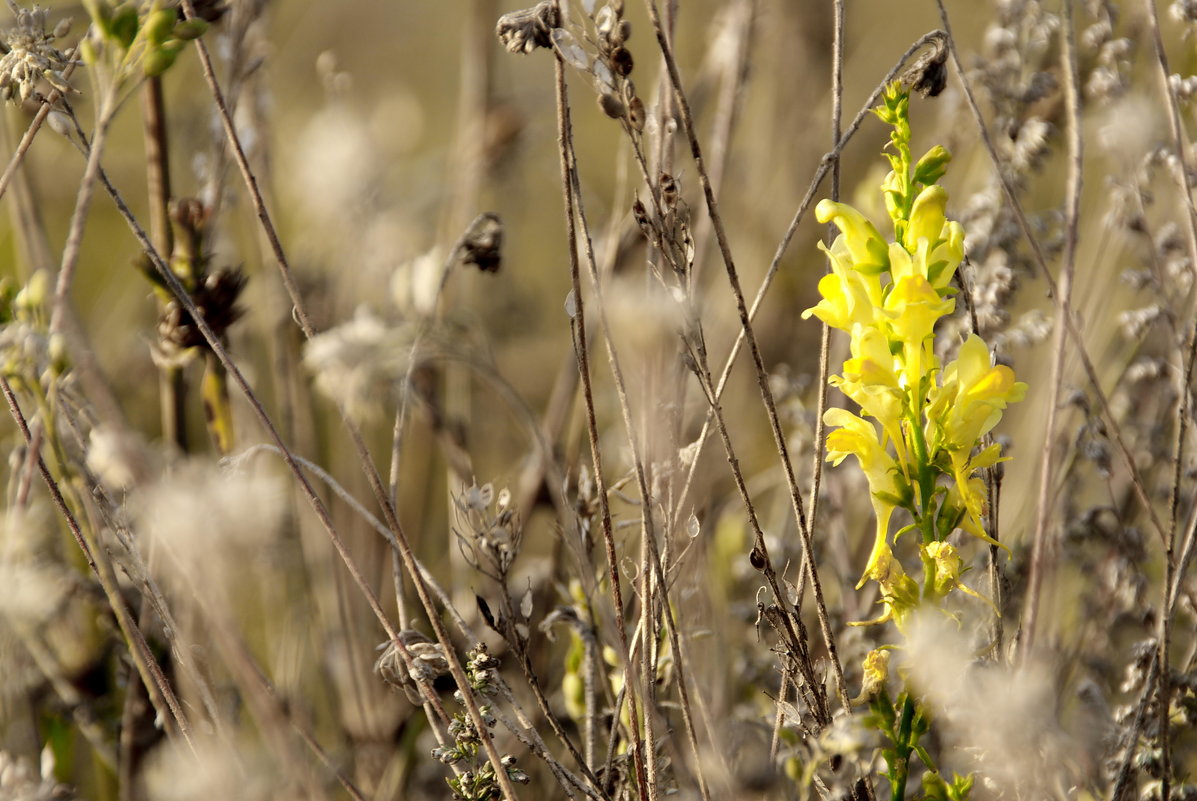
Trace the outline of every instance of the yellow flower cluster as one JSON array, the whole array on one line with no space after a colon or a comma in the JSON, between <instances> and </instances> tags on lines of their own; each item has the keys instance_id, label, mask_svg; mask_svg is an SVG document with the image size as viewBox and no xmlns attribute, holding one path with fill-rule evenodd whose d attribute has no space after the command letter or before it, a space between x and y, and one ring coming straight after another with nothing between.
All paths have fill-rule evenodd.
<instances>
[{"instance_id":1,"label":"yellow flower cluster","mask_svg":"<svg viewBox=\"0 0 1197 801\"><path fill-rule=\"evenodd\" d=\"M959 223L946 219L947 192L936 183L951 156L941 147L935 147L916 163L910 158L906 94L896 88L888 93L878 115L895 127L890 139L895 152L886 154L894 168L881 185L896 236L889 243L867 217L849 205L824 199L815 209L819 222L833 222L841 232L829 248L820 244L830 259L831 270L817 285L823 300L803 313L851 335L851 356L830 382L859 406L860 415L839 407L828 410L823 420L835 429L827 438L828 460L835 464L855 455L868 481L877 523L875 543L859 587L870 579L879 582L886 611L875 623L893 618L901 629L907 614L923 600L938 600L957 587L972 593L960 582L961 558L945 540L957 527L991 543L982 525L986 490L977 472L1002 460L998 444L977 450L983 437L996 425L1007 405L1022 399L1027 389L1006 366L994 365L984 340L973 334L960 347L956 360L941 368L934 351L935 324L955 310L951 281L963 257L964 232ZM914 522L894 535L913 529L922 533L923 588L908 576L894 555L888 529L895 509L907 509Z\"/></svg>"}]
</instances>

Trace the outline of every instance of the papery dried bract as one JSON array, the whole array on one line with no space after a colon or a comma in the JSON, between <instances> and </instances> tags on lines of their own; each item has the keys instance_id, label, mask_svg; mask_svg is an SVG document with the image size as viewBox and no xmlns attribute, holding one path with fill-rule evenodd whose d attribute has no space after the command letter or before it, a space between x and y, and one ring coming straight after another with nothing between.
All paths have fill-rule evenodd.
<instances>
[{"instance_id":1,"label":"papery dried bract","mask_svg":"<svg viewBox=\"0 0 1197 801\"><path fill-rule=\"evenodd\" d=\"M560 18L555 4L549 0L545 0L531 8L510 12L501 16L496 24L496 34L509 52L527 54L538 48L547 48L552 46L551 32L560 27Z\"/></svg>"}]
</instances>

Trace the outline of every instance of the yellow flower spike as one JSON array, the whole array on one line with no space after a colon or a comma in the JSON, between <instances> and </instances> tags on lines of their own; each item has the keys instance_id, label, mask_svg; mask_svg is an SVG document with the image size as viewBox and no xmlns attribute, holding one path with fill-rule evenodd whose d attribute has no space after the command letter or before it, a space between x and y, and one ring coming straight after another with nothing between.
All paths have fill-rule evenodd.
<instances>
[{"instance_id":1,"label":"yellow flower spike","mask_svg":"<svg viewBox=\"0 0 1197 801\"><path fill-rule=\"evenodd\" d=\"M912 209L908 227L906 231L904 244L907 250L912 253L918 250L920 239L927 239L929 249L934 247L939 242L945 223L945 213L948 196L946 191L940 185L932 185L924 188L915 200Z\"/></svg>"},{"instance_id":2,"label":"yellow flower spike","mask_svg":"<svg viewBox=\"0 0 1197 801\"><path fill-rule=\"evenodd\" d=\"M844 243L851 254L854 268L870 275L877 275L888 269L888 246L871 222L860 212L846 204L824 199L816 206L816 216L820 223L833 222L840 229Z\"/></svg>"}]
</instances>

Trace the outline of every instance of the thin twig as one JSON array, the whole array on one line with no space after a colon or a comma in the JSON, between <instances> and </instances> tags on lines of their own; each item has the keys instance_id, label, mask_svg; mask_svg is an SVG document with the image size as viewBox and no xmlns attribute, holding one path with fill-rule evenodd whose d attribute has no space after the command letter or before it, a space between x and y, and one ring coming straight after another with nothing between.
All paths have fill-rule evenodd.
<instances>
[{"instance_id":1,"label":"thin twig","mask_svg":"<svg viewBox=\"0 0 1197 801\"><path fill-rule=\"evenodd\" d=\"M941 31L936 30L923 35L910 46L871 93L843 134L838 145L823 156L808 185L806 192L776 248L770 264L748 311L749 320L754 320L774 279L780 268L781 262L807 211L814 200L823 181L830 172L835 159L853 137L878 101L885 87L895 79L914 54L943 35ZM677 502L676 518L687 498L698 468L700 455L712 431L713 413L708 410L706 419L695 444L696 452ZM717 380L715 396L721 398L733 368L745 341L745 332L740 328ZM804 567L799 573L805 573Z\"/></svg>"},{"instance_id":2,"label":"thin twig","mask_svg":"<svg viewBox=\"0 0 1197 801\"><path fill-rule=\"evenodd\" d=\"M1022 233L1032 251L1039 273L1048 285L1049 295L1054 299L1059 298L1055 279L1048 268L1045 256L1003 165L972 89L971 83L961 62L943 0L936 0L953 64L976 122L984 146L994 166L996 175ZM1114 415L1084 343L1074 311L1069 309L1062 319L1100 407L1103 419L1131 476L1132 487L1162 542L1166 540L1166 529L1160 520L1150 499L1135 460L1122 436L1121 427Z\"/></svg>"},{"instance_id":3,"label":"thin twig","mask_svg":"<svg viewBox=\"0 0 1197 801\"><path fill-rule=\"evenodd\" d=\"M607 491L607 484L602 462L591 381L585 323L585 309L581 287L578 249L577 214L573 186L572 123L565 80L564 63L559 53L554 55L557 114L558 144L572 289L575 311L571 320L576 358L581 378L586 420L609 575L620 655L628 675L625 687L634 686L635 671L631 659L624 613L624 602ZM627 697L631 729L628 734L641 800L647 801L647 777L642 743L639 738L640 727L637 694L628 692ZM609 755L603 774L609 782L613 766ZM613 727L618 724L619 708L617 704Z\"/></svg>"},{"instance_id":4,"label":"thin twig","mask_svg":"<svg viewBox=\"0 0 1197 801\"><path fill-rule=\"evenodd\" d=\"M1080 95L1072 0L1065 0L1065 29L1061 37L1069 164L1066 193L1065 215L1066 231L1064 258L1055 296L1057 309L1051 381L1041 458L1036 515L1027 596L1020 649L1020 659L1025 665L1033 654L1040 603L1040 593L1044 575L1054 568L1055 546L1047 542L1048 517L1051 506L1050 498L1055 476L1054 444L1056 437L1057 413L1061 403L1067 333L1065 318L1070 314L1072 289L1079 229L1084 154L1080 115Z\"/></svg>"},{"instance_id":5,"label":"thin twig","mask_svg":"<svg viewBox=\"0 0 1197 801\"><path fill-rule=\"evenodd\" d=\"M301 297L295 278L275 227L237 132L224 94L220 89L206 44L201 36L194 41L205 78L211 90L225 134L250 195L252 204L275 257L283 283L292 301L294 318L308 338L314 335L315 331ZM181 6L187 19L195 19L196 13L191 0L181 0Z\"/></svg>"},{"instance_id":6,"label":"thin twig","mask_svg":"<svg viewBox=\"0 0 1197 801\"><path fill-rule=\"evenodd\" d=\"M1164 801L1170 801L1172 782L1170 723L1171 682L1170 657L1172 633L1172 605L1170 595L1173 582L1178 587L1185 570L1177 570L1174 555L1180 500L1182 472L1191 403L1190 381L1197 356L1197 321L1186 334L1189 340L1181 350L1185 355L1177 399L1176 439L1173 450L1173 478L1171 491L1169 527L1165 545L1165 595L1166 607L1159 620L1159 689L1157 702L1160 728L1161 768L1160 798ZM1184 203L1190 272L1197 271L1197 213L1189 181L1191 155L1186 145L1178 100L1170 85L1171 73L1164 44L1156 6L1151 0L1144 3L1156 58L1157 75L1168 113L1172 147L1177 163L1174 173L1178 191ZM1195 319L1197 295L1192 295L1187 319Z\"/></svg>"},{"instance_id":7,"label":"thin twig","mask_svg":"<svg viewBox=\"0 0 1197 801\"><path fill-rule=\"evenodd\" d=\"M130 653L141 679L150 691L150 699L162 720L171 720L178 728L178 733L191 746L190 725L177 698L157 663L151 649L138 628L131 612L126 605L108 561L96 558L94 546L88 540L64 497L57 481L39 454L37 458L37 468L51 496L52 501L67 524L72 536L93 573L97 576L122 635L130 647ZM33 441L28 424L7 378L0 376L0 389L5 397L12 415L26 443L31 445Z\"/></svg>"},{"instance_id":8,"label":"thin twig","mask_svg":"<svg viewBox=\"0 0 1197 801\"><path fill-rule=\"evenodd\" d=\"M723 223L704 162L688 102L682 88L680 75L670 47L662 29L659 14L653 0L645 0L662 54L668 69L685 131L703 188L707 206L740 317L741 327L745 334L756 372L757 381L791 496L791 502L805 550L809 557L805 562L814 593L818 618L837 684L842 708L847 712L850 706L837 646L826 607L822 586L813 557L813 540L784 435L782 431L766 369L748 314L748 310L732 256Z\"/></svg>"}]
</instances>

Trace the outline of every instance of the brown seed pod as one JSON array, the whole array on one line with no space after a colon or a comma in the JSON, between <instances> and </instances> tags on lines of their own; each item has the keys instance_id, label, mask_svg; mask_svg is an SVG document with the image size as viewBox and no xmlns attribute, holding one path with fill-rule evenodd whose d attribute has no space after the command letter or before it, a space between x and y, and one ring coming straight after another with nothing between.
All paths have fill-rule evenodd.
<instances>
[{"instance_id":1,"label":"brown seed pod","mask_svg":"<svg viewBox=\"0 0 1197 801\"><path fill-rule=\"evenodd\" d=\"M610 56L610 62L612 70L619 75L625 77L631 73L634 65L634 61L630 51L623 47L617 47L612 52Z\"/></svg>"},{"instance_id":2,"label":"brown seed pod","mask_svg":"<svg viewBox=\"0 0 1197 801\"><path fill-rule=\"evenodd\" d=\"M646 119L643 105L638 97L633 96L628 104L628 122L638 133L643 131Z\"/></svg>"},{"instance_id":3,"label":"brown seed pod","mask_svg":"<svg viewBox=\"0 0 1197 801\"><path fill-rule=\"evenodd\" d=\"M603 93L598 96L598 103L601 110L609 117L613 119L622 119L627 113L627 109L623 102L612 94L608 93Z\"/></svg>"},{"instance_id":4,"label":"brown seed pod","mask_svg":"<svg viewBox=\"0 0 1197 801\"><path fill-rule=\"evenodd\" d=\"M754 547L750 553L749 557L752 567L759 571L763 571L767 564L765 555L759 548Z\"/></svg>"}]
</instances>

